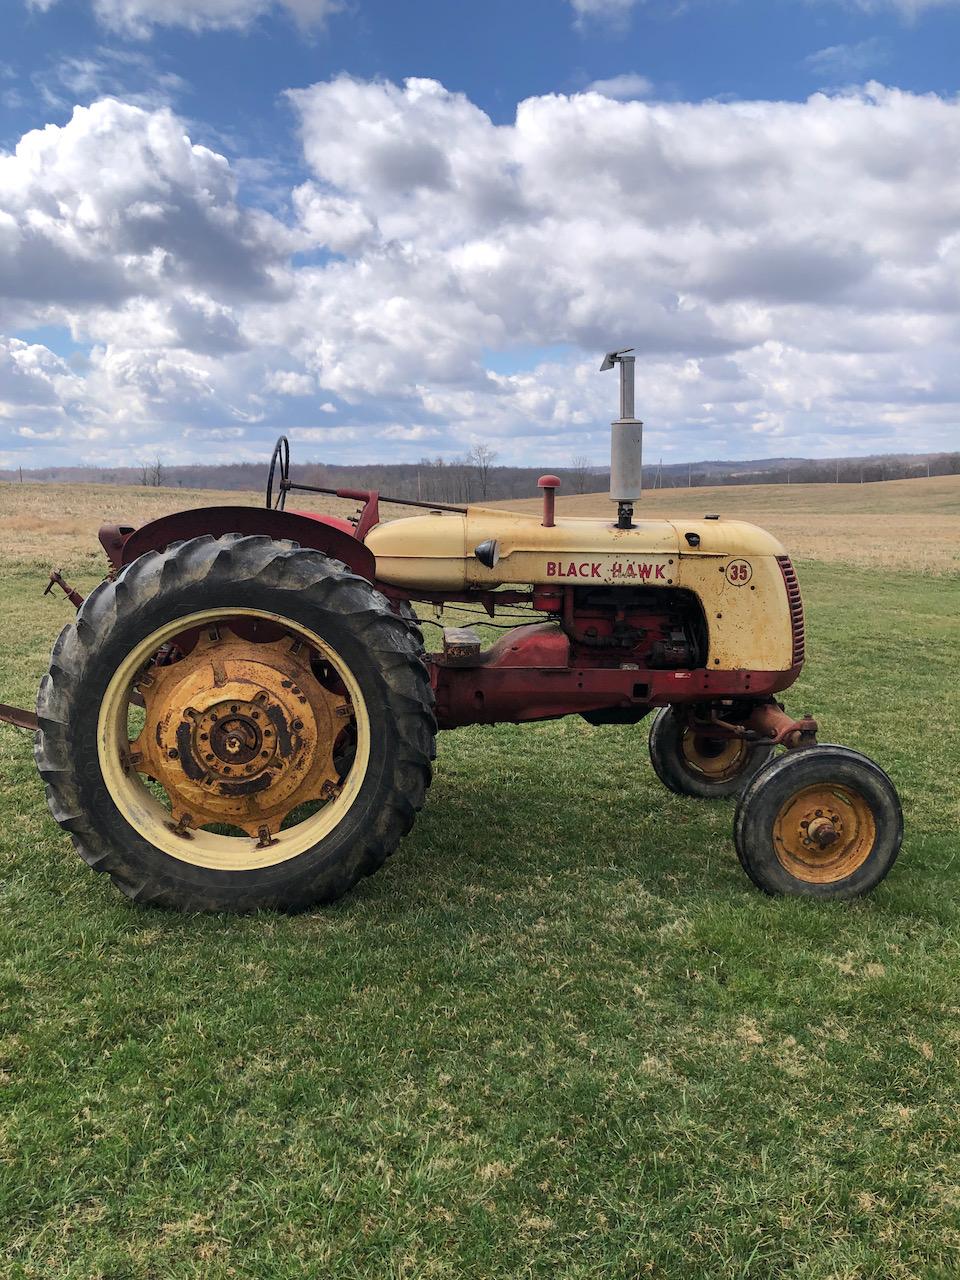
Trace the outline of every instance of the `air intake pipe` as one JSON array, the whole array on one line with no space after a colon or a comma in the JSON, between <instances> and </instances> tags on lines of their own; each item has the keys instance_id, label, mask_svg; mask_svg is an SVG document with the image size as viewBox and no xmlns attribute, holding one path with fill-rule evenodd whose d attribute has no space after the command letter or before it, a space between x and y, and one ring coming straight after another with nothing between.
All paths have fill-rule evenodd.
<instances>
[{"instance_id":1,"label":"air intake pipe","mask_svg":"<svg viewBox=\"0 0 960 1280\"><path fill-rule=\"evenodd\" d=\"M628 529L633 527L633 504L642 496L642 422L635 418L635 357L631 353L633 348L607 353L601 365L601 372L620 364L620 417L611 424L611 470L610 499L618 504L617 528Z\"/></svg>"}]
</instances>

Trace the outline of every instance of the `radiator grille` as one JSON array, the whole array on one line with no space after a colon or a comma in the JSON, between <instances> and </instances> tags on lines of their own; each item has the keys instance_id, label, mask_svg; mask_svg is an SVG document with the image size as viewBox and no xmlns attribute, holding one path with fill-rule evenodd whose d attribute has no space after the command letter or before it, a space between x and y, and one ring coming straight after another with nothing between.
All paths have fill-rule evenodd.
<instances>
[{"instance_id":1,"label":"radiator grille","mask_svg":"<svg viewBox=\"0 0 960 1280\"><path fill-rule=\"evenodd\" d=\"M803 608L800 589L796 571L788 556L777 557L783 576L787 592L791 619L793 651L792 659L794 667L804 662L805 649L805 632Z\"/></svg>"}]
</instances>

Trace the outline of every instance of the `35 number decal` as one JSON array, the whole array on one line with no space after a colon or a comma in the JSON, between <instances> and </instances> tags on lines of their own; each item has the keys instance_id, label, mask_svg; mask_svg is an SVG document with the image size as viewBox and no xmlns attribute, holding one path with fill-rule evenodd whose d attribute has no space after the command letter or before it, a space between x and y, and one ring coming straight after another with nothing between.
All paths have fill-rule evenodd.
<instances>
[{"instance_id":1,"label":"35 number decal","mask_svg":"<svg viewBox=\"0 0 960 1280\"><path fill-rule=\"evenodd\" d=\"M726 577L729 582L736 586L742 586L749 582L752 577L752 567L750 563L741 559L731 561L726 570Z\"/></svg>"}]
</instances>

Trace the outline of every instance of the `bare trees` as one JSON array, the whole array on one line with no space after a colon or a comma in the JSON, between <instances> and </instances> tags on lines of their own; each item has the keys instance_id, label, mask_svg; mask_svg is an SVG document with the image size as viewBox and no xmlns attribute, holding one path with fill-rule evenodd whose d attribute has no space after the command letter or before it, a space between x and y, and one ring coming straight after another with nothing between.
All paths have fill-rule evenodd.
<instances>
[{"instance_id":1,"label":"bare trees","mask_svg":"<svg viewBox=\"0 0 960 1280\"><path fill-rule=\"evenodd\" d=\"M482 442L474 445L463 458L446 459L442 456L421 458L416 469L417 496L420 500L459 503L472 501L477 490L482 501L488 498L494 485L494 464L498 455L492 447Z\"/></svg>"},{"instance_id":2,"label":"bare trees","mask_svg":"<svg viewBox=\"0 0 960 1280\"><path fill-rule=\"evenodd\" d=\"M586 492L590 473L589 460L583 456L577 456L571 459L571 471L575 493L582 494Z\"/></svg>"},{"instance_id":3,"label":"bare trees","mask_svg":"<svg viewBox=\"0 0 960 1280\"><path fill-rule=\"evenodd\" d=\"M467 456L467 461L475 470L480 490L481 499L487 499L490 477L490 471L498 455L491 447L483 443L476 443Z\"/></svg>"},{"instance_id":4,"label":"bare trees","mask_svg":"<svg viewBox=\"0 0 960 1280\"><path fill-rule=\"evenodd\" d=\"M140 467L140 485L147 487L163 487L166 478L164 465L158 455L153 461L141 462Z\"/></svg>"},{"instance_id":5,"label":"bare trees","mask_svg":"<svg viewBox=\"0 0 960 1280\"><path fill-rule=\"evenodd\" d=\"M307 483L345 488L378 489L385 494L423 501L462 505L474 501L493 502L535 496L537 478L545 469L555 469L563 481L563 493L586 494L606 490L610 474L603 462L592 463L582 456L573 456L565 467L502 464L490 446L482 445L468 454L423 456L417 461L344 464L316 462L296 457L293 476ZM960 452L820 459L769 459L737 462L663 463L662 484L695 487L729 485L786 484L788 467L791 483L865 483L917 477L935 477L960 473ZM157 457L113 469L104 466L23 468L23 482L49 481L236 490L263 491L265 462L196 463L176 466ZM644 467L644 487L654 486L657 464ZM18 468L0 469L0 482L19 480Z\"/></svg>"}]
</instances>

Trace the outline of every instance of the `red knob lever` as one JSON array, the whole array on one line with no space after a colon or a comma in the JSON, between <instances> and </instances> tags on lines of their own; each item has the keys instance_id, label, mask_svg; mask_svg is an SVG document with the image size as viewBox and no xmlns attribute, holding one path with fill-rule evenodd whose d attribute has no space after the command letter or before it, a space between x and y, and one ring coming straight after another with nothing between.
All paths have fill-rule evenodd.
<instances>
[{"instance_id":1,"label":"red knob lever","mask_svg":"<svg viewBox=\"0 0 960 1280\"><path fill-rule=\"evenodd\" d=\"M543 491L543 512L542 527L551 527L555 525L554 513L555 509L555 492L561 485L560 478L550 474L539 477L538 485Z\"/></svg>"}]
</instances>

